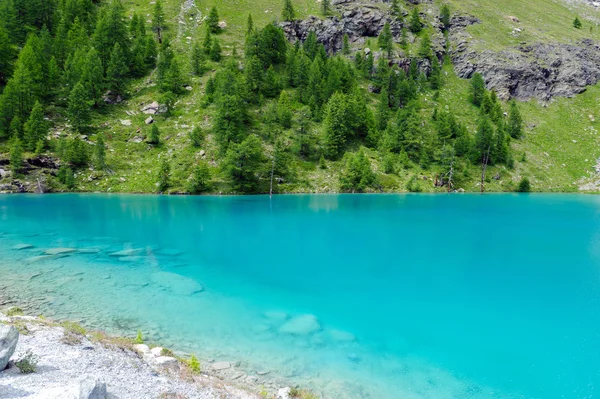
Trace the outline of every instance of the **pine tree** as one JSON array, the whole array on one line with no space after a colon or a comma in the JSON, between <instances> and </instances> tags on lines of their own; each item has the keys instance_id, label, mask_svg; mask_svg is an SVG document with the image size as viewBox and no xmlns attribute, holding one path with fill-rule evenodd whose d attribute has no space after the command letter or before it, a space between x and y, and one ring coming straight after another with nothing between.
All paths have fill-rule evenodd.
<instances>
[{"instance_id":1,"label":"pine tree","mask_svg":"<svg viewBox=\"0 0 600 399\"><path fill-rule=\"evenodd\" d=\"M343 39L342 53L345 55L349 55L351 52L351 50L349 42L349 38L347 34L344 34Z\"/></svg>"},{"instance_id":2,"label":"pine tree","mask_svg":"<svg viewBox=\"0 0 600 399\"><path fill-rule=\"evenodd\" d=\"M292 2L291 0L284 0L284 7L282 13L282 19L285 21L290 22L294 20L295 20L296 16L295 11L293 7Z\"/></svg>"},{"instance_id":3,"label":"pine tree","mask_svg":"<svg viewBox=\"0 0 600 399\"><path fill-rule=\"evenodd\" d=\"M162 193L166 192L170 185L171 170L170 165L167 160L163 159L160 165L157 179L158 185L157 183L158 193Z\"/></svg>"},{"instance_id":4,"label":"pine tree","mask_svg":"<svg viewBox=\"0 0 600 399\"><path fill-rule=\"evenodd\" d=\"M44 119L43 109L41 104L37 101L34 106L28 120L24 125L24 143L27 150L34 151L37 145L40 140L45 141L48 131L48 127Z\"/></svg>"},{"instance_id":5,"label":"pine tree","mask_svg":"<svg viewBox=\"0 0 600 399\"><path fill-rule=\"evenodd\" d=\"M156 124L152 124L150 133L146 142L155 146L160 144L160 131L157 125Z\"/></svg>"},{"instance_id":6,"label":"pine tree","mask_svg":"<svg viewBox=\"0 0 600 399\"><path fill-rule=\"evenodd\" d=\"M419 48L418 55L423 58L430 59L433 57L432 46L430 37L428 34L424 34L421 40L420 46Z\"/></svg>"},{"instance_id":7,"label":"pine tree","mask_svg":"<svg viewBox=\"0 0 600 399\"><path fill-rule=\"evenodd\" d=\"M163 31L165 28L165 15L162 7L161 0L156 0L152 22L152 27L153 31L157 34L157 36L159 43L162 43Z\"/></svg>"},{"instance_id":8,"label":"pine tree","mask_svg":"<svg viewBox=\"0 0 600 399\"><path fill-rule=\"evenodd\" d=\"M383 29L380 34L378 38L378 44L380 49L384 50L388 58L391 58L393 47L393 38L389 22L386 22Z\"/></svg>"},{"instance_id":9,"label":"pine tree","mask_svg":"<svg viewBox=\"0 0 600 399\"><path fill-rule=\"evenodd\" d=\"M422 23L420 18L419 11L417 7L415 7L412 12L411 15L410 19L409 28L412 33L417 34L422 30Z\"/></svg>"},{"instance_id":10,"label":"pine tree","mask_svg":"<svg viewBox=\"0 0 600 399\"><path fill-rule=\"evenodd\" d=\"M222 57L222 50L218 39L214 38L210 51L210 59L215 62L220 62Z\"/></svg>"},{"instance_id":11,"label":"pine tree","mask_svg":"<svg viewBox=\"0 0 600 399\"><path fill-rule=\"evenodd\" d=\"M493 127L488 117L484 115L480 120L478 124L475 140L475 152L479 161L483 163L488 162L491 152L494 148L494 140L493 142L494 134Z\"/></svg>"},{"instance_id":12,"label":"pine tree","mask_svg":"<svg viewBox=\"0 0 600 399\"><path fill-rule=\"evenodd\" d=\"M264 156L261 142L259 138L254 135L249 135L245 140L238 144L234 144L228 149L221 168L228 179L234 191L246 193L252 193L258 191L259 181L259 174L264 168Z\"/></svg>"},{"instance_id":13,"label":"pine tree","mask_svg":"<svg viewBox=\"0 0 600 399\"><path fill-rule=\"evenodd\" d=\"M244 126L246 119L246 107L243 100L237 95L220 95L216 103L216 113L213 124L213 130L222 151L225 152L231 142L238 142L243 137L244 131Z\"/></svg>"},{"instance_id":14,"label":"pine tree","mask_svg":"<svg viewBox=\"0 0 600 399\"><path fill-rule=\"evenodd\" d=\"M387 126L389 119L389 111L390 113L389 104L389 97L387 88L384 87L381 92L379 97L379 101L377 109L376 119L377 123L377 128L381 131L385 130Z\"/></svg>"},{"instance_id":15,"label":"pine tree","mask_svg":"<svg viewBox=\"0 0 600 399\"><path fill-rule=\"evenodd\" d=\"M192 49L191 58L191 66L192 74L198 76L202 76L206 69L206 57L203 51L201 46L197 43L195 43Z\"/></svg>"},{"instance_id":16,"label":"pine tree","mask_svg":"<svg viewBox=\"0 0 600 399\"><path fill-rule=\"evenodd\" d=\"M485 83L481 74L476 72L471 79L471 95L472 101L476 106L480 106L483 101L485 93Z\"/></svg>"},{"instance_id":17,"label":"pine tree","mask_svg":"<svg viewBox=\"0 0 600 399\"><path fill-rule=\"evenodd\" d=\"M254 25L253 20L251 14L248 15L247 23L247 27L246 36L249 36L253 34L254 30Z\"/></svg>"},{"instance_id":18,"label":"pine tree","mask_svg":"<svg viewBox=\"0 0 600 399\"><path fill-rule=\"evenodd\" d=\"M13 175L17 175L20 171L22 167L23 163L23 148L21 140L17 137L13 137L11 141L10 148L10 167Z\"/></svg>"},{"instance_id":19,"label":"pine tree","mask_svg":"<svg viewBox=\"0 0 600 399\"><path fill-rule=\"evenodd\" d=\"M119 43L116 43L113 48L108 66L106 72L106 80L107 80L109 89L116 94L123 94L126 84L125 79L129 71L124 55Z\"/></svg>"},{"instance_id":20,"label":"pine tree","mask_svg":"<svg viewBox=\"0 0 600 399\"><path fill-rule=\"evenodd\" d=\"M448 4L444 4L441 9L440 14L440 21L442 24L444 32L445 31L449 30L451 17L450 10Z\"/></svg>"},{"instance_id":21,"label":"pine tree","mask_svg":"<svg viewBox=\"0 0 600 399\"><path fill-rule=\"evenodd\" d=\"M198 194L206 192L210 190L211 186L211 175L210 170L207 163L202 160L193 170L192 178L189 185L189 191L193 194Z\"/></svg>"},{"instance_id":22,"label":"pine tree","mask_svg":"<svg viewBox=\"0 0 600 399\"><path fill-rule=\"evenodd\" d=\"M81 76L81 81L82 83L88 91L89 98L97 105L100 103L104 91L104 74L101 60L96 49L92 47L88 52L85 58L84 64L82 65Z\"/></svg>"},{"instance_id":23,"label":"pine tree","mask_svg":"<svg viewBox=\"0 0 600 399\"><path fill-rule=\"evenodd\" d=\"M205 134L201 127L197 126L189 133L189 135L190 141L193 147L201 147L204 142L205 138Z\"/></svg>"},{"instance_id":24,"label":"pine tree","mask_svg":"<svg viewBox=\"0 0 600 399\"><path fill-rule=\"evenodd\" d=\"M325 113L324 124L325 135L324 140L326 155L329 159L335 159L340 155L341 151L345 144L347 139L349 128L348 124L349 122L347 112L348 106L346 96L340 93L335 93L330 99L327 105Z\"/></svg>"},{"instance_id":25,"label":"pine tree","mask_svg":"<svg viewBox=\"0 0 600 399\"><path fill-rule=\"evenodd\" d=\"M100 133L97 138L94 153L94 157L95 165L97 169L102 170L106 168L106 146L103 137Z\"/></svg>"},{"instance_id":26,"label":"pine tree","mask_svg":"<svg viewBox=\"0 0 600 399\"><path fill-rule=\"evenodd\" d=\"M290 103L289 96L286 91L282 91L279 98L277 105L277 119L283 128L288 129L292 126L292 112L290 108Z\"/></svg>"},{"instance_id":27,"label":"pine tree","mask_svg":"<svg viewBox=\"0 0 600 399\"><path fill-rule=\"evenodd\" d=\"M206 34L203 43L203 50L206 55L209 56L212 48L212 39L210 29L211 28L207 27Z\"/></svg>"},{"instance_id":28,"label":"pine tree","mask_svg":"<svg viewBox=\"0 0 600 399\"><path fill-rule=\"evenodd\" d=\"M516 103L513 99L510 105L508 127L508 132L511 137L517 139L522 137L523 133L523 121L520 113Z\"/></svg>"},{"instance_id":29,"label":"pine tree","mask_svg":"<svg viewBox=\"0 0 600 399\"><path fill-rule=\"evenodd\" d=\"M391 15L392 15L398 19L402 17L402 13L400 8L399 1L397 0L392 0L391 3L390 7L390 11Z\"/></svg>"},{"instance_id":30,"label":"pine tree","mask_svg":"<svg viewBox=\"0 0 600 399\"><path fill-rule=\"evenodd\" d=\"M89 157L86 143L78 138L68 141L67 147L65 153L65 157L66 161L70 163L74 167L83 167L87 165L89 161Z\"/></svg>"},{"instance_id":31,"label":"pine tree","mask_svg":"<svg viewBox=\"0 0 600 399\"><path fill-rule=\"evenodd\" d=\"M438 90L441 88L442 84L442 73L440 65L438 60L436 56L432 56L432 64L431 73L429 79L430 84L432 89L434 90Z\"/></svg>"},{"instance_id":32,"label":"pine tree","mask_svg":"<svg viewBox=\"0 0 600 399\"><path fill-rule=\"evenodd\" d=\"M75 131L85 131L91 120L89 94L85 87L81 83L77 83L70 94L68 104L68 114L72 126Z\"/></svg>"},{"instance_id":33,"label":"pine tree","mask_svg":"<svg viewBox=\"0 0 600 399\"><path fill-rule=\"evenodd\" d=\"M4 26L0 25L0 84L5 84L8 80L12 74L13 70L13 61L17 54L17 50L10 40L8 33Z\"/></svg>"},{"instance_id":34,"label":"pine tree","mask_svg":"<svg viewBox=\"0 0 600 399\"><path fill-rule=\"evenodd\" d=\"M375 174L373 171L369 160L362 149L356 155L348 154L346 161L346 166L340 175L341 190L353 192L364 192L369 187L375 184L376 178Z\"/></svg>"},{"instance_id":35,"label":"pine tree","mask_svg":"<svg viewBox=\"0 0 600 399\"><path fill-rule=\"evenodd\" d=\"M170 64L164 79L160 87L163 92L170 92L176 94L180 94L183 90L183 80L180 69L178 59L173 59Z\"/></svg>"},{"instance_id":36,"label":"pine tree","mask_svg":"<svg viewBox=\"0 0 600 399\"><path fill-rule=\"evenodd\" d=\"M219 32L220 31L219 22L219 17L218 13L217 8L213 6L211 10L207 19L207 26L211 33L215 34Z\"/></svg>"},{"instance_id":37,"label":"pine tree","mask_svg":"<svg viewBox=\"0 0 600 399\"><path fill-rule=\"evenodd\" d=\"M323 15L328 15L331 10L331 0L323 0L321 1L322 11Z\"/></svg>"},{"instance_id":38,"label":"pine tree","mask_svg":"<svg viewBox=\"0 0 600 399\"><path fill-rule=\"evenodd\" d=\"M582 24L578 17L577 16L573 22L573 27L577 29L580 29L582 26Z\"/></svg>"}]
</instances>

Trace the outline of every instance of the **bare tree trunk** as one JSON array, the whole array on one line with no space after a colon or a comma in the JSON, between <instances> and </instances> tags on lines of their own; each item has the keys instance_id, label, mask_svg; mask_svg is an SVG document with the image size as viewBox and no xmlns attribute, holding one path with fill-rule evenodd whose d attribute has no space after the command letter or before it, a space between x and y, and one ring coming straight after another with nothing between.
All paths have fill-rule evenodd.
<instances>
[{"instance_id":1,"label":"bare tree trunk","mask_svg":"<svg viewBox=\"0 0 600 399\"><path fill-rule=\"evenodd\" d=\"M484 193L484 184L486 168L489 161L490 146L488 146L488 149L486 153L483 157L482 168L482 173L480 189L480 193Z\"/></svg>"},{"instance_id":2,"label":"bare tree trunk","mask_svg":"<svg viewBox=\"0 0 600 399\"><path fill-rule=\"evenodd\" d=\"M272 166L270 182L270 197L272 197L273 191L273 180L274 174L275 158L275 154L273 155Z\"/></svg>"},{"instance_id":3,"label":"bare tree trunk","mask_svg":"<svg viewBox=\"0 0 600 399\"><path fill-rule=\"evenodd\" d=\"M453 187L452 181L453 173L453 162L454 164L453 160L450 165L450 169L448 175L448 192L450 192L452 187Z\"/></svg>"}]
</instances>

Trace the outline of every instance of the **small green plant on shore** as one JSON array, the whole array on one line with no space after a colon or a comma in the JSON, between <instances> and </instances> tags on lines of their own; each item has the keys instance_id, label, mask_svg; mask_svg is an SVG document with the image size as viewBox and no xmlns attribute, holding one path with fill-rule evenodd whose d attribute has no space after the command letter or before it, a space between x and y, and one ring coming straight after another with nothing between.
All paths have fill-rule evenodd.
<instances>
[{"instance_id":1,"label":"small green plant on shore","mask_svg":"<svg viewBox=\"0 0 600 399\"><path fill-rule=\"evenodd\" d=\"M175 357L174 353L170 350L166 348L162 348L161 352L161 356L171 357Z\"/></svg>"},{"instance_id":2,"label":"small green plant on shore","mask_svg":"<svg viewBox=\"0 0 600 399\"><path fill-rule=\"evenodd\" d=\"M64 330L63 336L60 341L68 345L77 345L81 343L83 338L86 334L86 330L79 324L74 322L67 321L60 323Z\"/></svg>"},{"instance_id":3,"label":"small green plant on shore","mask_svg":"<svg viewBox=\"0 0 600 399\"><path fill-rule=\"evenodd\" d=\"M302 389L298 387L292 387L290 391L289 395L291 398L306 399L318 399L316 395L313 393L305 389Z\"/></svg>"},{"instance_id":4,"label":"small green plant on shore","mask_svg":"<svg viewBox=\"0 0 600 399\"><path fill-rule=\"evenodd\" d=\"M37 368L37 364L40 358L36 355L29 349L24 354L20 355L18 359L15 363L15 365L21 373L26 374L30 374L35 372Z\"/></svg>"},{"instance_id":5,"label":"small green plant on shore","mask_svg":"<svg viewBox=\"0 0 600 399\"><path fill-rule=\"evenodd\" d=\"M199 361L195 355L196 354L192 354L188 362L187 362L190 369L194 374L199 374L201 371L201 366Z\"/></svg>"},{"instance_id":6,"label":"small green plant on shore","mask_svg":"<svg viewBox=\"0 0 600 399\"><path fill-rule=\"evenodd\" d=\"M135 344L143 344L144 342L143 336L141 330L138 330L137 335L134 341Z\"/></svg>"},{"instance_id":7,"label":"small green plant on shore","mask_svg":"<svg viewBox=\"0 0 600 399\"><path fill-rule=\"evenodd\" d=\"M6 312L6 314L8 317L24 315L22 314L24 313L22 309L18 307L10 307Z\"/></svg>"}]
</instances>

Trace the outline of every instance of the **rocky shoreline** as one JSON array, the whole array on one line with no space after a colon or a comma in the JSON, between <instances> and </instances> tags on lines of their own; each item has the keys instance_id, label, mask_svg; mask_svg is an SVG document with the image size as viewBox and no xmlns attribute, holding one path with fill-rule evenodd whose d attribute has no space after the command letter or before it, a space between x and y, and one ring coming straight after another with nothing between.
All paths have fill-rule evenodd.
<instances>
[{"instance_id":1,"label":"rocky shoreline","mask_svg":"<svg viewBox=\"0 0 600 399\"><path fill-rule=\"evenodd\" d=\"M280 399L302 398L313 399L317 397L308 392L288 387L279 387L269 383L259 384L259 379L236 370L234 363L222 362L194 365L184 358L176 356L169 350L138 343L128 338L111 337L101 332L86 331L79 324L68 322L58 323L41 317L23 316L12 308L7 314L18 313L10 316L0 312L0 399L18 398L35 399L151 399L210 399L214 398L241 399L269 398ZM20 371L15 362L29 352L33 353L38 360L35 372L27 374Z\"/></svg>"}]
</instances>

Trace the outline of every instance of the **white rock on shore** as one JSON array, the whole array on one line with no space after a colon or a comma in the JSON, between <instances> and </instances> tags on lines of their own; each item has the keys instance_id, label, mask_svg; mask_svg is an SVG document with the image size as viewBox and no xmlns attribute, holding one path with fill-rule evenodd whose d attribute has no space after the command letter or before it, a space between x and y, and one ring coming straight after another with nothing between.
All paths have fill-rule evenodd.
<instances>
[{"instance_id":1,"label":"white rock on shore","mask_svg":"<svg viewBox=\"0 0 600 399\"><path fill-rule=\"evenodd\" d=\"M6 325L0 324L0 371L5 369L11 357L14 353L18 342L19 336L19 332L15 327Z\"/></svg>"}]
</instances>

